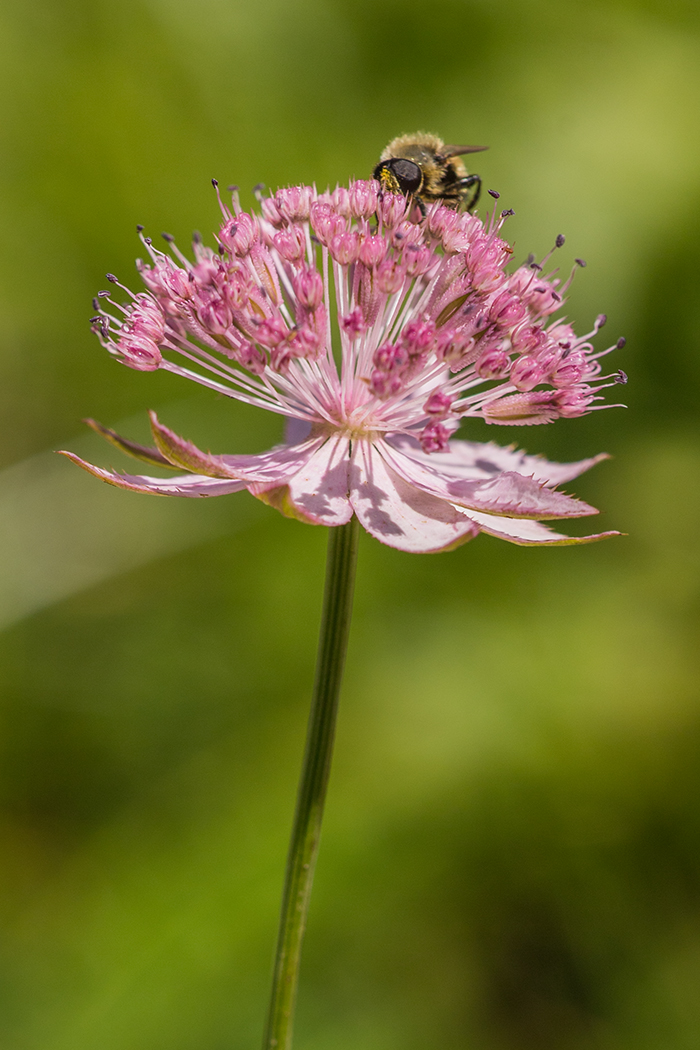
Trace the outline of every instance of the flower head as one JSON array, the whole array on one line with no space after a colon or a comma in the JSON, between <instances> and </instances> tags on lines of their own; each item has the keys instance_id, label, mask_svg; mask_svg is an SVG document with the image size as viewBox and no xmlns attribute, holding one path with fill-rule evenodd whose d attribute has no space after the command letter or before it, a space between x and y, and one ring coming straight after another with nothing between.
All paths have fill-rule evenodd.
<instances>
[{"instance_id":1,"label":"flower head","mask_svg":"<svg viewBox=\"0 0 700 1050\"><path fill-rule=\"evenodd\" d=\"M245 489L290 516L315 524L339 526L356 514L367 531L389 546L420 553L450 549L484 531L520 544L558 544L589 541L611 533L573 539L552 531L540 521L594 514L594 508L554 489L605 457L563 466L507 448L452 438L461 420L479 418L490 424L521 427L582 415L600 407L601 391L625 375L602 376L601 360L614 346L597 352L590 341L606 319L599 316L592 331L579 338L563 319L554 319L571 279L561 282L532 259L513 271L507 269L512 250L501 234L509 212L493 213L487 222L436 202L422 216L406 197L382 192L376 181L356 181L329 194L307 186L290 187L262 200L259 214L242 211L235 194L230 208L224 204L216 251L195 239L190 260L164 234L172 252L162 253L139 231L149 259L137 264L147 291L129 295L125 304L99 292L93 326L105 348L123 364L141 371L165 369L239 400L276 412L293 422L290 441L261 455L211 455L176 435L151 415L155 447L140 447L93 423L111 441L137 458L186 472L170 479L116 474L68 456L101 479L127 489L164 495L207 496Z\"/></svg>"}]
</instances>

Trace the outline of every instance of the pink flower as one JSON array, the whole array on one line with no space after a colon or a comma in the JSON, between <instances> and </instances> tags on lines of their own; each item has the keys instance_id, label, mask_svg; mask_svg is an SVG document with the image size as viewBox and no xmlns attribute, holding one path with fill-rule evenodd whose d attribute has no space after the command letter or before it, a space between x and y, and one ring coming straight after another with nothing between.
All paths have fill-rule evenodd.
<instances>
[{"instance_id":1,"label":"pink flower","mask_svg":"<svg viewBox=\"0 0 700 1050\"><path fill-rule=\"evenodd\" d=\"M147 289L122 305L99 292L93 326L104 346L122 363L142 371L164 369L288 418L291 441L260 455L213 455L200 450L151 417L154 447L138 446L96 423L91 424L121 449L145 461L183 472L170 479L111 472L64 453L98 478L132 491L179 496L212 496L246 489L286 515L314 524L339 526L356 514L364 528L383 543L405 551L432 552L450 549L484 532L524 545L586 543L614 532L570 539L540 522L596 514L595 509L555 489L606 457L559 465L509 448L452 438L461 420L477 419L508 426L540 424L585 414L600 406L600 391L625 375L601 376L601 358L615 347L596 352L589 340L605 322L601 315L592 331L580 339L564 321L550 319L567 289L532 260L512 273L506 270L512 250L500 234L508 211L487 220L434 203L422 217L405 197L379 193L379 183L359 181L324 195L304 186L285 189L262 201L261 214L244 214L235 195L232 210L222 204L223 219L216 252L195 240L192 262L174 248L166 255L141 235L151 262L137 264ZM331 333L340 341L334 356Z\"/></svg>"}]
</instances>

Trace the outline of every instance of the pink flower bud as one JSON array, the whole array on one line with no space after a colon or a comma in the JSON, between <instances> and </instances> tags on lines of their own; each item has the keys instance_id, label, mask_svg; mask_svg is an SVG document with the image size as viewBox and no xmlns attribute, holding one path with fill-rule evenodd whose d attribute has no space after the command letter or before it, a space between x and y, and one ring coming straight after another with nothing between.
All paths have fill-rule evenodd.
<instances>
[{"instance_id":1,"label":"pink flower bud","mask_svg":"<svg viewBox=\"0 0 700 1050\"><path fill-rule=\"evenodd\" d=\"M290 222L303 222L309 220L310 207L313 196L313 188L306 186L296 186L278 190L274 199L280 214Z\"/></svg>"},{"instance_id":2,"label":"pink flower bud","mask_svg":"<svg viewBox=\"0 0 700 1050\"><path fill-rule=\"evenodd\" d=\"M510 375L511 382L521 391L530 391L544 380L546 373L544 373L537 357L533 355L524 355L516 360L511 368Z\"/></svg>"},{"instance_id":3,"label":"pink flower bud","mask_svg":"<svg viewBox=\"0 0 700 1050\"><path fill-rule=\"evenodd\" d=\"M379 188L376 180L358 180L351 184L349 192L349 200L351 213L358 218L368 218L376 212Z\"/></svg>"},{"instance_id":4,"label":"pink flower bud","mask_svg":"<svg viewBox=\"0 0 700 1050\"><path fill-rule=\"evenodd\" d=\"M162 361L162 357L159 347L151 340L143 337L128 336L119 340L117 350L122 363L133 369L141 371L152 371L158 369Z\"/></svg>"},{"instance_id":5,"label":"pink flower bud","mask_svg":"<svg viewBox=\"0 0 700 1050\"><path fill-rule=\"evenodd\" d=\"M505 351L497 349L486 350L477 360L476 365L476 371L479 376L485 379L500 379L507 375L510 365L510 357Z\"/></svg>"},{"instance_id":6,"label":"pink flower bud","mask_svg":"<svg viewBox=\"0 0 700 1050\"><path fill-rule=\"evenodd\" d=\"M407 198L400 194L384 193L378 198L376 214L381 224L387 229L391 229L400 223L406 215L408 204Z\"/></svg>"},{"instance_id":7,"label":"pink flower bud","mask_svg":"<svg viewBox=\"0 0 700 1050\"><path fill-rule=\"evenodd\" d=\"M426 414L433 417L437 420L446 418L450 411L455 396L438 390L431 394L423 406Z\"/></svg>"},{"instance_id":8,"label":"pink flower bud","mask_svg":"<svg viewBox=\"0 0 700 1050\"><path fill-rule=\"evenodd\" d=\"M295 277L294 282L294 290L300 304L305 308L314 311L323 301L323 296L324 292L322 279L319 273L314 269L307 268Z\"/></svg>"},{"instance_id":9,"label":"pink flower bud","mask_svg":"<svg viewBox=\"0 0 700 1050\"><path fill-rule=\"evenodd\" d=\"M306 250L306 243L303 230L299 226L291 225L289 227L275 234L273 241L274 246L285 261L290 262L297 262L303 258Z\"/></svg>"},{"instance_id":10,"label":"pink flower bud","mask_svg":"<svg viewBox=\"0 0 700 1050\"><path fill-rule=\"evenodd\" d=\"M361 242L359 250L359 260L366 266L370 268L377 266L385 257L387 253L388 247L383 237L379 235L366 235Z\"/></svg>"},{"instance_id":11,"label":"pink flower bud","mask_svg":"<svg viewBox=\"0 0 700 1050\"><path fill-rule=\"evenodd\" d=\"M352 231L334 236L329 245L329 250L332 258L342 266L347 266L355 262L358 258L360 245L360 237L357 231Z\"/></svg>"},{"instance_id":12,"label":"pink flower bud","mask_svg":"<svg viewBox=\"0 0 700 1050\"><path fill-rule=\"evenodd\" d=\"M367 327L360 307L356 307L348 314L340 317L340 325L343 331L352 337L355 337L363 333Z\"/></svg>"},{"instance_id":13,"label":"pink flower bud","mask_svg":"<svg viewBox=\"0 0 700 1050\"><path fill-rule=\"evenodd\" d=\"M376 270L377 284L379 291L385 294L392 294L401 289L406 279L407 272L405 265L393 259L386 259L378 265Z\"/></svg>"},{"instance_id":14,"label":"pink flower bud","mask_svg":"<svg viewBox=\"0 0 700 1050\"><path fill-rule=\"evenodd\" d=\"M224 223L221 229L219 238L223 246L236 255L241 256L247 255L255 243L259 240L260 234L259 225L257 219L247 213L242 212L237 216Z\"/></svg>"},{"instance_id":15,"label":"pink flower bud","mask_svg":"<svg viewBox=\"0 0 700 1050\"><path fill-rule=\"evenodd\" d=\"M288 337L289 330L280 317L271 317L260 322L255 331L255 340L261 345L267 347L277 347Z\"/></svg>"},{"instance_id":16,"label":"pink flower bud","mask_svg":"<svg viewBox=\"0 0 700 1050\"><path fill-rule=\"evenodd\" d=\"M450 432L441 422L432 422L425 427L422 432L419 440L424 452L428 453L441 452L446 452L449 448L449 440Z\"/></svg>"}]
</instances>

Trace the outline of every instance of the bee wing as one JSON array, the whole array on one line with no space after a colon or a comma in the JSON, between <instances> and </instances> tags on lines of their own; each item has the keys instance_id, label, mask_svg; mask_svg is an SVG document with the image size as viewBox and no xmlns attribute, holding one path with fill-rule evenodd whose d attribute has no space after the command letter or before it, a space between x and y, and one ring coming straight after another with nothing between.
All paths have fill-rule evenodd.
<instances>
[{"instance_id":1,"label":"bee wing","mask_svg":"<svg viewBox=\"0 0 700 1050\"><path fill-rule=\"evenodd\" d=\"M442 152L442 155L447 158L484 151L488 149L488 146L467 145L447 145Z\"/></svg>"}]
</instances>

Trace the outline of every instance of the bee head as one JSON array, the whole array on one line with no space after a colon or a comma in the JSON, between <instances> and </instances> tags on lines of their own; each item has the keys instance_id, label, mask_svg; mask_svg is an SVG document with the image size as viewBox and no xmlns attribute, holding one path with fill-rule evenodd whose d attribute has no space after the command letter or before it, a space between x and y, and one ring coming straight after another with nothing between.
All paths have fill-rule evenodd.
<instances>
[{"instance_id":1,"label":"bee head","mask_svg":"<svg viewBox=\"0 0 700 1050\"><path fill-rule=\"evenodd\" d=\"M402 158L391 158L378 164L373 173L373 178L380 181L383 191L408 195L419 191L423 181L422 171L419 165L410 160Z\"/></svg>"}]
</instances>

